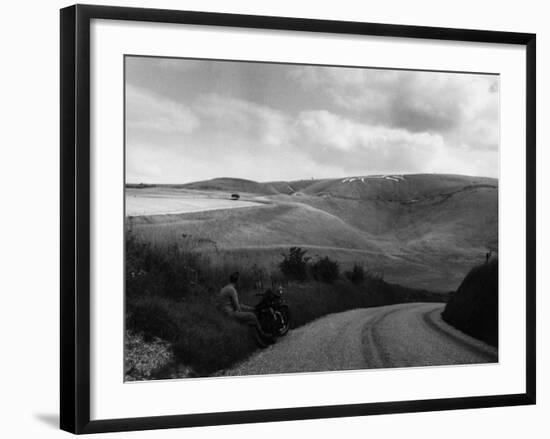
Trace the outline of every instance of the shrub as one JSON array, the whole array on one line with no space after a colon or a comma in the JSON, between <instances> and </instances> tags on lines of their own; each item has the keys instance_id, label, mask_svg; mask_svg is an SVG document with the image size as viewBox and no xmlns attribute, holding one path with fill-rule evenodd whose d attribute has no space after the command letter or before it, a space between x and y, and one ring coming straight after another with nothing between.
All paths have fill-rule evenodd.
<instances>
[{"instance_id":1,"label":"shrub","mask_svg":"<svg viewBox=\"0 0 550 439\"><path fill-rule=\"evenodd\" d=\"M487 263L473 268L467 275L456 292L452 293L442 315L445 321L460 330L474 337L482 340L494 346L498 346L498 259L493 259Z\"/></svg>"},{"instance_id":2,"label":"shrub","mask_svg":"<svg viewBox=\"0 0 550 439\"><path fill-rule=\"evenodd\" d=\"M358 285L364 282L365 278L365 272L362 266L355 263L352 269L353 270L347 271L345 272L345 276L353 283L357 285Z\"/></svg>"},{"instance_id":3,"label":"shrub","mask_svg":"<svg viewBox=\"0 0 550 439\"><path fill-rule=\"evenodd\" d=\"M383 282L384 280L384 273L381 271L374 270L370 269L365 272L365 279L368 279L374 282Z\"/></svg>"},{"instance_id":4,"label":"shrub","mask_svg":"<svg viewBox=\"0 0 550 439\"><path fill-rule=\"evenodd\" d=\"M291 247L287 255L283 254L283 261L280 262L279 266L282 273L289 278L300 281L304 281L307 277L308 265L310 258L305 256L308 251L297 247Z\"/></svg>"},{"instance_id":5,"label":"shrub","mask_svg":"<svg viewBox=\"0 0 550 439\"><path fill-rule=\"evenodd\" d=\"M327 256L318 260L312 265L312 271L315 279L322 282L329 283L333 283L339 276L339 266L337 262L332 260Z\"/></svg>"}]
</instances>

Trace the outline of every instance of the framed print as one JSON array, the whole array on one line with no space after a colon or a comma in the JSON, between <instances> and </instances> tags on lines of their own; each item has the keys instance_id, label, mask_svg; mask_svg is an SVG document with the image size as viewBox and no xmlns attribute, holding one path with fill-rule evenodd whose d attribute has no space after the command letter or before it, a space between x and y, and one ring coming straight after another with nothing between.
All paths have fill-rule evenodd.
<instances>
[{"instance_id":1,"label":"framed print","mask_svg":"<svg viewBox=\"0 0 550 439\"><path fill-rule=\"evenodd\" d=\"M78 5L61 11L61 428L74 433L85 433L535 404L535 34L180 11Z\"/></svg>"}]
</instances>

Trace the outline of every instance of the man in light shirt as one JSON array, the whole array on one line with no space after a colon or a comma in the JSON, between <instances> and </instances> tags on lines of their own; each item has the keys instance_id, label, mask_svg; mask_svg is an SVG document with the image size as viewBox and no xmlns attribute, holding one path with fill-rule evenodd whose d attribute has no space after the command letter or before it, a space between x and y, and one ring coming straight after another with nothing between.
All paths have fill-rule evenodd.
<instances>
[{"instance_id":1,"label":"man in light shirt","mask_svg":"<svg viewBox=\"0 0 550 439\"><path fill-rule=\"evenodd\" d=\"M239 272L235 272L230 275L229 283L221 289L219 295L220 295L222 310L228 315L243 323L248 325L256 329L255 333L258 335L257 339L261 346L275 342L274 341L273 337L263 331L254 311L254 307L243 304L240 303L237 291L237 287L239 279Z\"/></svg>"}]
</instances>

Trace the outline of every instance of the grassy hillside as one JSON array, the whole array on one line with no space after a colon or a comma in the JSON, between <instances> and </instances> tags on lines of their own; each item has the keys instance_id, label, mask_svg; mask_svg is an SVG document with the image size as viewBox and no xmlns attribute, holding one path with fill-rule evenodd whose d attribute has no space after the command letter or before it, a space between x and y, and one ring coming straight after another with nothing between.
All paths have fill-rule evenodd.
<instances>
[{"instance_id":1,"label":"grassy hillside","mask_svg":"<svg viewBox=\"0 0 550 439\"><path fill-rule=\"evenodd\" d=\"M178 197L178 191L185 191L186 197L195 192L197 197L227 197L234 192L241 193L241 199L263 203L253 207L192 213L131 218L130 223L137 235L154 243L174 243L184 248L192 247L207 252L215 252L217 260L236 258L244 264L257 264L272 270L281 248L294 245L310 249L310 253L337 258L345 267L359 261L381 272L390 281L415 287L446 291L456 289L473 263L482 261L488 248L498 248L498 181L490 178L444 175L419 174L381 178L356 177L352 178L259 183L246 180L223 178L183 185L158 186L154 190L161 194Z\"/></svg>"},{"instance_id":2,"label":"grassy hillside","mask_svg":"<svg viewBox=\"0 0 550 439\"><path fill-rule=\"evenodd\" d=\"M232 178L218 178L199 182L190 183L183 186L187 189L200 190L206 190L223 191L251 193L261 195L271 194L271 195L279 193L278 190L268 183L259 183L251 180Z\"/></svg>"},{"instance_id":3,"label":"grassy hillside","mask_svg":"<svg viewBox=\"0 0 550 439\"><path fill-rule=\"evenodd\" d=\"M286 195L301 194L319 196L326 195L341 198L368 200L407 201L418 199L425 199L441 195L446 195L461 191L465 188L472 188L480 187L497 188L498 183L496 179L485 177L476 177L457 175L435 174L411 174L402 176L371 176L330 179L315 179L288 181L262 182L233 178L219 178L180 185L164 185L168 187L175 187L199 190L209 190L233 192L241 192L272 195L279 194Z\"/></svg>"},{"instance_id":4,"label":"grassy hillside","mask_svg":"<svg viewBox=\"0 0 550 439\"><path fill-rule=\"evenodd\" d=\"M474 337L482 340L494 346L498 346L498 260L494 259L488 263L475 267L467 275L456 292L452 293L442 315L444 320L462 331Z\"/></svg>"},{"instance_id":5,"label":"grassy hillside","mask_svg":"<svg viewBox=\"0 0 550 439\"><path fill-rule=\"evenodd\" d=\"M303 189L303 193L315 195L330 195L335 197L365 200L381 200L403 202L409 202L415 200L423 200L460 191L466 188L484 186L496 188L497 184L496 179L481 177L473 177L456 175L434 174L412 174L408 175L382 178L368 177L350 177L342 179L331 179L312 181L312 183Z\"/></svg>"}]
</instances>

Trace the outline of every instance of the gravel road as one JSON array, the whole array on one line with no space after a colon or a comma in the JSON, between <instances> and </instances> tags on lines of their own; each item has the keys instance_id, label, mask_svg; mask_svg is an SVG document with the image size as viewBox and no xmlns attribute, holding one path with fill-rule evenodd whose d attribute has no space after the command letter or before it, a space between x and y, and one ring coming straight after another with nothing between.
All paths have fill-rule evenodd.
<instances>
[{"instance_id":1,"label":"gravel road","mask_svg":"<svg viewBox=\"0 0 550 439\"><path fill-rule=\"evenodd\" d=\"M497 349L466 335L443 322L440 315L445 304L431 303L414 303L355 310L326 316L290 332L275 344L261 351L232 369L225 371L223 375L250 375L359 369L485 363L498 361Z\"/></svg>"}]
</instances>

